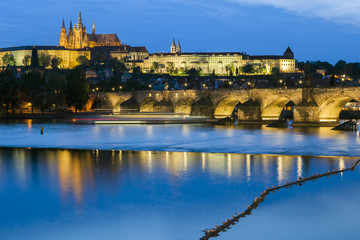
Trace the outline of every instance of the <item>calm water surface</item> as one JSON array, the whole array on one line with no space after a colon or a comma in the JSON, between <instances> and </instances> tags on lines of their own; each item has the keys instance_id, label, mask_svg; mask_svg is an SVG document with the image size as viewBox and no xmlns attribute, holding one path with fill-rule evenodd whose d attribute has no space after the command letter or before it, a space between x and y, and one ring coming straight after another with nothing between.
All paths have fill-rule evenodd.
<instances>
[{"instance_id":1,"label":"calm water surface","mask_svg":"<svg viewBox=\"0 0 360 240\"><path fill-rule=\"evenodd\" d=\"M360 156L360 139L359 132L334 131L329 128L290 128L286 129L259 127L233 127L202 125L82 125L59 123L37 123L30 120L20 123L0 124L0 146L15 147L57 148L74 149L93 149L167 151L208 152L266 154L334 156ZM40 135L40 127L44 127L44 135Z\"/></svg>"},{"instance_id":2,"label":"calm water surface","mask_svg":"<svg viewBox=\"0 0 360 240\"><path fill-rule=\"evenodd\" d=\"M351 166L360 154L358 132L337 132L324 128L304 129L231 128L200 125L128 125L121 126L79 125L56 123L36 123L29 121L24 123L0 124L0 146L25 148L0 148L0 239L122 239L126 240L149 239L159 240L166 239L199 239L202 235L201 230L219 225L236 212L242 212L267 187L294 180L299 176L309 176L316 172L320 173ZM309 183L302 186L271 194L252 215L242 220L229 231L220 235L219 239L360 239L360 191L359 187L360 173L359 167L355 171ZM81 149L104 149L100 150L68 150L64 148ZM45 134L40 136L40 127L45 127ZM65 149L33 149L49 147Z\"/></svg>"},{"instance_id":3,"label":"calm water surface","mask_svg":"<svg viewBox=\"0 0 360 240\"><path fill-rule=\"evenodd\" d=\"M176 152L153 152L70 150L2 149L0 153L0 239L176 239L198 239L202 236L201 230L219 223L237 212L242 211L267 187L295 179L299 176L308 176L314 173L351 166L355 159L349 158L255 155ZM309 183L297 188L293 188L269 195L268 199L250 216L242 220L229 231L221 234L220 239L357 239L360 235L359 221L360 209L359 168L355 171Z\"/></svg>"}]
</instances>

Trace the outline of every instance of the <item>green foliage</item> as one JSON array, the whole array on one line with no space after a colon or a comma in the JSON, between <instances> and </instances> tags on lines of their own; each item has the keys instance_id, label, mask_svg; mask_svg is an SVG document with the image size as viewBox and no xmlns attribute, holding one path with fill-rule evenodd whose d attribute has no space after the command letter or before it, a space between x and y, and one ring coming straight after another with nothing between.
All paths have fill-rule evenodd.
<instances>
[{"instance_id":1,"label":"green foliage","mask_svg":"<svg viewBox=\"0 0 360 240\"><path fill-rule=\"evenodd\" d=\"M136 78L137 77L142 74L142 70L141 70L140 66L136 66L133 70L133 74Z\"/></svg>"},{"instance_id":2,"label":"green foliage","mask_svg":"<svg viewBox=\"0 0 360 240\"><path fill-rule=\"evenodd\" d=\"M55 58L54 56L51 60L51 68L54 69L58 69L60 64L62 63L62 59L55 56Z\"/></svg>"},{"instance_id":3,"label":"green foliage","mask_svg":"<svg viewBox=\"0 0 360 240\"><path fill-rule=\"evenodd\" d=\"M71 69L69 77L67 78L66 95L66 101L69 106L74 106L75 108L75 112L79 111L77 110L82 110L89 97L89 85L85 77L82 73L80 68L76 68L72 70Z\"/></svg>"},{"instance_id":4,"label":"green foliage","mask_svg":"<svg viewBox=\"0 0 360 240\"><path fill-rule=\"evenodd\" d=\"M125 64L121 61L120 61L115 58L116 59L111 59L110 62L111 67L114 72L114 75L116 75L120 77L121 76L125 73L127 69L126 68Z\"/></svg>"},{"instance_id":5,"label":"green foliage","mask_svg":"<svg viewBox=\"0 0 360 240\"><path fill-rule=\"evenodd\" d=\"M40 72L35 71L31 71L22 75L23 86L27 96L32 104L32 112L35 107L40 107L43 111L44 103L44 99L46 92L46 83L45 79L41 74Z\"/></svg>"},{"instance_id":6,"label":"green foliage","mask_svg":"<svg viewBox=\"0 0 360 240\"><path fill-rule=\"evenodd\" d=\"M200 72L200 71L194 68L191 68L191 69L187 71L187 74L191 77L195 77L199 76Z\"/></svg>"},{"instance_id":7,"label":"green foliage","mask_svg":"<svg viewBox=\"0 0 360 240\"><path fill-rule=\"evenodd\" d=\"M334 74L341 75L346 74L345 69L347 63L345 61L341 60L337 62L334 67Z\"/></svg>"},{"instance_id":8,"label":"green foliage","mask_svg":"<svg viewBox=\"0 0 360 240\"><path fill-rule=\"evenodd\" d=\"M120 86L122 82L121 83L121 78L116 76L112 76L106 83L105 87L105 91L118 91L120 90L119 87Z\"/></svg>"},{"instance_id":9,"label":"green foliage","mask_svg":"<svg viewBox=\"0 0 360 240\"><path fill-rule=\"evenodd\" d=\"M167 64L167 68L166 66L167 71L169 74L173 74L175 67L175 66L174 62L168 62Z\"/></svg>"},{"instance_id":10,"label":"green foliage","mask_svg":"<svg viewBox=\"0 0 360 240\"><path fill-rule=\"evenodd\" d=\"M130 79L124 83L123 88L124 91L134 91L143 90L147 89L140 81L134 78L132 78Z\"/></svg>"},{"instance_id":11,"label":"green foliage","mask_svg":"<svg viewBox=\"0 0 360 240\"><path fill-rule=\"evenodd\" d=\"M26 66L30 66L31 62L31 56L29 55L25 55L22 61L23 65Z\"/></svg>"},{"instance_id":12,"label":"green foliage","mask_svg":"<svg viewBox=\"0 0 360 240\"><path fill-rule=\"evenodd\" d=\"M242 69L242 72L247 73L253 73L254 72L254 68L253 65L249 64L245 65Z\"/></svg>"},{"instance_id":13,"label":"green foliage","mask_svg":"<svg viewBox=\"0 0 360 240\"><path fill-rule=\"evenodd\" d=\"M1 103L0 107L4 109L6 113L8 113L10 109L14 109L17 105L19 101L19 99L17 95L20 84L20 83L19 79L13 76L13 72L12 71L7 69L8 70L1 71L0 74L0 103Z\"/></svg>"},{"instance_id":14,"label":"green foliage","mask_svg":"<svg viewBox=\"0 0 360 240\"><path fill-rule=\"evenodd\" d=\"M56 107L65 103L66 91L66 79L60 72L56 71L51 71L47 77L46 87L47 93L47 101L49 105L50 105L54 104L56 109Z\"/></svg>"},{"instance_id":15,"label":"green foliage","mask_svg":"<svg viewBox=\"0 0 360 240\"><path fill-rule=\"evenodd\" d=\"M258 65L255 71L257 72L255 73L262 74L266 74L267 72L266 66L262 64Z\"/></svg>"},{"instance_id":16,"label":"green foliage","mask_svg":"<svg viewBox=\"0 0 360 240\"><path fill-rule=\"evenodd\" d=\"M51 64L51 56L47 54L41 53L40 54L38 58L39 60L39 65L44 68L46 68L50 66Z\"/></svg>"},{"instance_id":17,"label":"green foliage","mask_svg":"<svg viewBox=\"0 0 360 240\"><path fill-rule=\"evenodd\" d=\"M2 57L3 65L8 66L8 65L13 66L17 65L16 64L16 62L13 54L9 54L7 53Z\"/></svg>"},{"instance_id":18,"label":"green foliage","mask_svg":"<svg viewBox=\"0 0 360 240\"><path fill-rule=\"evenodd\" d=\"M81 66L85 68L90 67L91 63L91 61L85 56L78 56L76 60L79 66Z\"/></svg>"},{"instance_id":19,"label":"green foliage","mask_svg":"<svg viewBox=\"0 0 360 240\"><path fill-rule=\"evenodd\" d=\"M159 63L157 62L153 62L150 68L150 72L152 73L156 72L154 73L158 73L158 71L160 67Z\"/></svg>"}]
</instances>

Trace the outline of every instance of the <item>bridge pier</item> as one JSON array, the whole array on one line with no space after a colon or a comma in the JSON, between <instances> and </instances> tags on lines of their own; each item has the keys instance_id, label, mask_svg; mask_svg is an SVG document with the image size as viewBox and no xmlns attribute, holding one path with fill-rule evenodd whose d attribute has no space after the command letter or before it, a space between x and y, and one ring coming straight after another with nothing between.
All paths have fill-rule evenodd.
<instances>
[{"instance_id":1,"label":"bridge pier","mask_svg":"<svg viewBox=\"0 0 360 240\"><path fill-rule=\"evenodd\" d=\"M294 120L293 121L293 125L294 127L301 126L307 126L307 127L311 126L318 127L328 127L337 126L339 123L339 117L335 118L319 118L319 115L320 109L316 104L312 103L308 103L306 104L300 104L294 107L293 116Z\"/></svg>"},{"instance_id":2,"label":"bridge pier","mask_svg":"<svg viewBox=\"0 0 360 240\"><path fill-rule=\"evenodd\" d=\"M238 119L237 123L240 124L262 124L263 122L261 116L261 105L256 101L250 100L238 106Z\"/></svg>"}]
</instances>

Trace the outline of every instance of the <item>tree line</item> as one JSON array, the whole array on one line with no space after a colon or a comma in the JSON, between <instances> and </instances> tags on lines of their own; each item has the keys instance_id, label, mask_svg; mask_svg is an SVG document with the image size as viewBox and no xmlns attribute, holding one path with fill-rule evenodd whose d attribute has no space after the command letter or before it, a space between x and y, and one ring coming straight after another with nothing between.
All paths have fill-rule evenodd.
<instances>
[{"instance_id":1,"label":"tree line","mask_svg":"<svg viewBox=\"0 0 360 240\"><path fill-rule=\"evenodd\" d=\"M305 72L308 72L312 74L316 73L316 70L321 69L326 70L327 75L345 75L350 76L354 78L360 78L360 63L358 62L351 62L347 63L346 61L340 60L335 64L333 65L328 62L316 61L297 62L297 65L299 69Z\"/></svg>"},{"instance_id":2,"label":"tree line","mask_svg":"<svg viewBox=\"0 0 360 240\"><path fill-rule=\"evenodd\" d=\"M36 108L43 112L46 111L55 110L60 106L65 106L74 107L76 112L82 110L89 97L89 85L81 69L77 68L66 72L58 70L57 71L30 70L26 71L21 77L16 77L12 69L8 68L0 72L0 107L3 112L8 113L13 110L21 108L21 104L26 102L30 103L32 113Z\"/></svg>"}]
</instances>

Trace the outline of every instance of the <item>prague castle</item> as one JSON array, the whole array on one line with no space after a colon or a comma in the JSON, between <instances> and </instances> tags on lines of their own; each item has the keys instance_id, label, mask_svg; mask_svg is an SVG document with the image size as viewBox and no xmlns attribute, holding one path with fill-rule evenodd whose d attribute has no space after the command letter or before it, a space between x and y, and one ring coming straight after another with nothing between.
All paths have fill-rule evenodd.
<instances>
[{"instance_id":1,"label":"prague castle","mask_svg":"<svg viewBox=\"0 0 360 240\"><path fill-rule=\"evenodd\" d=\"M49 55L53 58L61 59L59 67L63 69L75 68L78 64L77 60L79 56L84 56L90 60L94 59L99 62L105 62L111 58L123 61L130 70L137 66L141 68L143 72L152 73L150 72L162 73L181 74L192 68L199 70L204 74L214 74L221 75L242 74L247 65L252 69L251 74L271 74L272 69L276 68L282 73L295 73L295 63L294 54L289 47L282 55L263 55L259 56L249 55L243 52L183 52L179 40L175 44L175 40L172 41L169 52L149 54L146 47L133 47L122 43L116 34L96 34L94 21L91 34L86 32L86 27L83 23L81 12L79 12L78 20L76 25L70 20L69 31L66 30L64 18L63 18L58 46L35 46L13 47L0 49L0 66L6 65L3 61L3 57L7 54L12 56L14 60L13 63L17 66L24 66L28 65L25 60L30 57L33 47L37 49L38 54Z\"/></svg>"},{"instance_id":2,"label":"prague castle","mask_svg":"<svg viewBox=\"0 0 360 240\"><path fill-rule=\"evenodd\" d=\"M260 68L262 69L261 74L271 74L272 69L276 68L283 73L295 73L295 62L294 55L289 46L282 55L272 55L252 56L242 52L182 52L181 49L180 40L176 45L173 39L169 53L158 53L150 54L148 58L144 59L143 62L138 64L145 72L151 72L155 62L158 67L157 72L164 73L171 71L177 71L184 72L192 68L202 71L203 74L210 74L214 73L220 75L228 75L231 69L234 74L237 68L239 73L244 66L250 65L255 69Z\"/></svg>"},{"instance_id":3,"label":"prague castle","mask_svg":"<svg viewBox=\"0 0 360 240\"><path fill-rule=\"evenodd\" d=\"M93 21L92 33L90 34L86 33L86 26L83 25L82 21L81 12L79 12L78 22L77 25L72 26L72 21L70 21L69 32L66 31L64 19L63 20L61 31L60 35L59 46L63 46L70 49L80 49L88 47L92 48L102 46L121 46L121 43L119 39L116 34L95 34L95 24Z\"/></svg>"}]
</instances>

